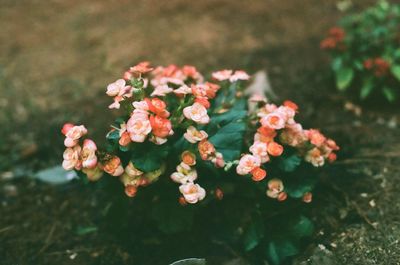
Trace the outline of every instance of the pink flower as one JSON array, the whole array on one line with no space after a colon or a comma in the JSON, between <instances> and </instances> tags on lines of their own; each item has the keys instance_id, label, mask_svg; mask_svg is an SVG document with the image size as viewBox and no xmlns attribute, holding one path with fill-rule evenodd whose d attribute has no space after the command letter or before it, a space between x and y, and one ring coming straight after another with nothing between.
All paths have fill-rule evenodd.
<instances>
[{"instance_id":1,"label":"pink flower","mask_svg":"<svg viewBox=\"0 0 400 265\"><path fill-rule=\"evenodd\" d=\"M79 170L82 168L82 163L80 159L81 147L78 145L75 146L71 148L68 148L64 151L63 156L64 161L63 161L62 165L65 170L70 170L74 169Z\"/></svg>"},{"instance_id":2,"label":"pink flower","mask_svg":"<svg viewBox=\"0 0 400 265\"><path fill-rule=\"evenodd\" d=\"M307 140L307 138L302 128L301 124L297 123L291 125L289 125L284 129L280 135L280 139L283 144L289 145L295 147L303 143Z\"/></svg>"},{"instance_id":3,"label":"pink flower","mask_svg":"<svg viewBox=\"0 0 400 265\"><path fill-rule=\"evenodd\" d=\"M70 123L65 123L63 126L62 130L61 131L63 135L66 135L69 130L75 126L74 124Z\"/></svg>"},{"instance_id":4,"label":"pink flower","mask_svg":"<svg viewBox=\"0 0 400 265\"><path fill-rule=\"evenodd\" d=\"M255 103L261 102L265 103L267 100L265 96L263 95L257 94L253 94L249 99L250 102L257 102Z\"/></svg>"},{"instance_id":5,"label":"pink flower","mask_svg":"<svg viewBox=\"0 0 400 265\"><path fill-rule=\"evenodd\" d=\"M163 138L152 135L151 135L149 139L149 141L150 141L156 144L157 145L161 145L167 142L168 141L167 138Z\"/></svg>"},{"instance_id":6,"label":"pink flower","mask_svg":"<svg viewBox=\"0 0 400 265\"><path fill-rule=\"evenodd\" d=\"M160 85L156 87L155 87L154 91L151 94L151 96L166 96L167 94L172 92L174 90L167 85Z\"/></svg>"},{"instance_id":7,"label":"pink flower","mask_svg":"<svg viewBox=\"0 0 400 265\"><path fill-rule=\"evenodd\" d=\"M132 103L132 106L135 108L134 113L140 112L145 113L147 113L149 109L149 107L146 101L144 100L142 101L136 101Z\"/></svg>"},{"instance_id":8,"label":"pink flower","mask_svg":"<svg viewBox=\"0 0 400 265\"><path fill-rule=\"evenodd\" d=\"M149 67L150 65L150 63L146 61L142 62L141 62L136 65L132 67L130 67L129 71L130 73L139 74L143 74L149 72L153 70L153 68Z\"/></svg>"},{"instance_id":9,"label":"pink flower","mask_svg":"<svg viewBox=\"0 0 400 265\"><path fill-rule=\"evenodd\" d=\"M96 144L91 140L89 139L85 139L83 143L83 146L81 154L82 164L83 167L92 169L96 167L97 163L97 158L96 154L97 148Z\"/></svg>"},{"instance_id":10,"label":"pink flower","mask_svg":"<svg viewBox=\"0 0 400 265\"><path fill-rule=\"evenodd\" d=\"M163 118L159 116L150 116L150 122L152 129L152 134L157 137L164 138L165 138L168 136L173 134L172 126L171 121L165 118Z\"/></svg>"},{"instance_id":11,"label":"pink flower","mask_svg":"<svg viewBox=\"0 0 400 265\"><path fill-rule=\"evenodd\" d=\"M69 127L69 129L65 129L66 135L65 133L66 138L64 142L65 146L67 147L71 147L75 146L78 142L79 139L86 134L87 134L87 129L82 125L78 126Z\"/></svg>"},{"instance_id":12,"label":"pink flower","mask_svg":"<svg viewBox=\"0 0 400 265\"><path fill-rule=\"evenodd\" d=\"M130 86L126 86L126 81L123 79L119 79L116 81L108 85L107 88L106 94L109 96L110 96L114 97L119 95L119 96L123 95L126 91L130 89Z\"/></svg>"},{"instance_id":13,"label":"pink flower","mask_svg":"<svg viewBox=\"0 0 400 265\"><path fill-rule=\"evenodd\" d=\"M189 106L183 109L183 113L186 118L194 121L199 124L206 124L208 123L210 119L207 113L207 109L202 105L200 103L196 103L196 102L191 106Z\"/></svg>"},{"instance_id":14,"label":"pink flower","mask_svg":"<svg viewBox=\"0 0 400 265\"><path fill-rule=\"evenodd\" d=\"M144 174L143 173L143 172L138 169L134 166L132 162L129 162L127 166L125 168L125 172L128 176L133 177L138 177Z\"/></svg>"},{"instance_id":15,"label":"pink flower","mask_svg":"<svg viewBox=\"0 0 400 265\"><path fill-rule=\"evenodd\" d=\"M152 130L150 122L147 113L138 112L136 113L134 112L132 116L130 118L127 123L127 131L128 131L132 141L135 142L144 142L147 136L151 131Z\"/></svg>"},{"instance_id":16,"label":"pink flower","mask_svg":"<svg viewBox=\"0 0 400 265\"><path fill-rule=\"evenodd\" d=\"M264 117L269 114L275 111L278 107L274 104L267 104L262 108L261 108L259 112L258 111L257 116L262 118L263 117Z\"/></svg>"},{"instance_id":17,"label":"pink flower","mask_svg":"<svg viewBox=\"0 0 400 265\"><path fill-rule=\"evenodd\" d=\"M220 70L222 71L213 72L212 74L212 78L216 80L221 81L228 80L231 76L233 71L231 70Z\"/></svg>"},{"instance_id":18,"label":"pink flower","mask_svg":"<svg viewBox=\"0 0 400 265\"><path fill-rule=\"evenodd\" d=\"M187 184L182 184L179 188L180 191L183 195L185 200L189 203L194 204L204 199L206 194L205 190L197 184L191 183L185 183Z\"/></svg>"},{"instance_id":19,"label":"pink flower","mask_svg":"<svg viewBox=\"0 0 400 265\"><path fill-rule=\"evenodd\" d=\"M218 152L216 152L215 157L212 158L211 161L215 166L215 167L219 168L223 168L225 166L225 162L222 154Z\"/></svg>"},{"instance_id":20,"label":"pink flower","mask_svg":"<svg viewBox=\"0 0 400 265\"><path fill-rule=\"evenodd\" d=\"M194 143L199 142L207 138L208 136L208 134L204 131L203 130L199 131L194 127L193 126L189 126L187 129L187 131L184 135L185 139L191 143Z\"/></svg>"},{"instance_id":21,"label":"pink flower","mask_svg":"<svg viewBox=\"0 0 400 265\"><path fill-rule=\"evenodd\" d=\"M285 118L282 114L273 112L273 113L268 114L264 117L261 120L261 122L262 126L277 130L285 127Z\"/></svg>"},{"instance_id":22,"label":"pink flower","mask_svg":"<svg viewBox=\"0 0 400 265\"><path fill-rule=\"evenodd\" d=\"M177 96L182 96L187 94L191 94L192 93L192 89L186 85L183 85L173 91Z\"/></svg>"},{"instance_id":23,"label":"pink flower","mask_svg":"<svg viewBox=\"0 0 400 265\"><path fill-rule=\"evenodd\" d=\"M318 147L319 147L326 141L326 137L319 132L319 131L314 129L310 129L310 130L305 131L306 136L307 136L312 144Z\"/></svg>"},{"instance_id":24,"label":"pink flower","mask_svg":"<svg viewBox=\"0 0 400 265\"><path fill-rule=\"evenodd\" d=\"M250 77L246 72L241 70L237 70L233 75L229 77L230 82L235 82L239 80L248 80Z\"/></svg>"},{"instance_id":25,"label":"pink flower","mask_svg":"<svg viewBox=\"0 0 400 265\"><path fill-rule=\"evenodd\" d=\"M261 163L265 163L265 162L269 161L269 158L267 150L267 144L263 142L259 141L255 141L251 147L249 149L252 154L260 159Z\"/></svg>"},{"instance_id":26,"label":"pink flower","mask_svg":"<svg viewBox=\"0 0 400 265\"><path fill-rule=\"evenodd\" d=\"M252 155L246 154L241 158L237 167L236 170L239 175L246 175L250 173L251 171L257 167L259 167L261 162L260 158L257 157Z\"/></svg>"}]
</instances>

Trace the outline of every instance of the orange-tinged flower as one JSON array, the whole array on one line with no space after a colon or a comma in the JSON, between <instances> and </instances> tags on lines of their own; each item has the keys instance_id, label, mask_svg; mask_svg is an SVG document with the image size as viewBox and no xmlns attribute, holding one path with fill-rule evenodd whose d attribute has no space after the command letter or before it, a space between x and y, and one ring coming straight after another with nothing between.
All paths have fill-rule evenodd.
<instances>
[{"instance_id":1,"label":"orange-tinged flower","mask_svg":"<svg viewBox=\"0 0 400 265\"><path fill-rule=\"evenodd\" d=\"M133 185L126 185L125 188L125 194L129 197L135 197L137 192L137 187Z\"/></svg>"},{"instance_id":2,"label":"orange-tinged flower","mask_svg":"<svg viewBox=\"0 0 400 265\"><path fill-rule=\"evenodd\" d=\"M282 154L284 150L283 146L275 142L270 142L267 146L267 150L270 155L273 156L280 156Z\"/></svg>"},{"instance_id":3,"label":"orange-tinged flower","mask_svg":"<svg viewBox=\"0 0 400 265\"><path fill-rule=\"evenodd\" d=\"M203 140L207 138L208 136L208 134L204 131L203 130L199 131L193 126L189 126L187 129L187 131L184 135L184 138L191 143L195 143Z\"/></svg>"},{"instance_id":4,"label":"orange-tinged flower","mask_svg":"<svg viewBox=\"0 0 400 265\"><path fill-rule=\"evenodd\" d=\"M259 167L256 168L251 171L252 177L253 180L258 182L259 181L263 180L266 176L267 174L265 170Z\"/></svg>"},{"instance_id":5,"label":"orange-tinged flower","mask_svg":"<svg viewBox=\"0 0 400 265\"><path fill-rule=\"evenodd\" d=\"M150 111L159 116L163 118L168 118L170 114L166 109L166 103L162 100L158 98L154 98L148 99L150 98L145 98L145 102L147 103L149 111Z\"/></svg>"},{"instance_id":6,"label":"orange-tinged flower","mask_svg":"<svg viewBox=\"0 0 400 265\"><path fill-rule=\"evenodd\" d=\"M282 192L278 194L277 200L281 202L286 200L287 198L287 193L286 192Z\"/></svg>"},{"instance_id":7,"label":"orange-tinged flower","mask_svg":"<svg viewBox=\"0 0 400 265\"><path fill-rule=\"evenodd\" d=\"M163 118L159 116L150 116L150 122L152 129L152 133L157 137L164 138L172 134L172 125L169 119Z\"/></svg>"},{"instance_id":8,"label":"orange-tinged flower","mask_svg":"<svg viewBox=\"0 0 400 265\"><path fill-rule=\"evenodd\" d=\"M195 102L200 104L204 106L206 109L210 108L210 104L209 100L205 97L197 97L195 100Z\"/></svg>"},{"instance_id":9,"label":"orange-tinged flower","mask_svg":"<svg viewBox=\"0 0 400 265\"><path fill-rule=\"evenodd\" d=\"M119 140L119 145L124 146L130 145L128 144L131 143L131 139L129 134L126 130L125 132L123 132Z\"/></svg>"},{"instance_id":10,"label":"orange-tinged flower","mask_svg":"<svg viewBox=\"0 0 400 265\"><path fill-rule=\"evenodd\" d=\"M182 184L179 188L180 191L184 197L186 201L187 202L193 204L204 199L206 194L205 190L198 184L190 183L185 183L187 184Z\"/></svg>"},{"instance_id":11,"label":"orange-tinged flower","mask_svg":"<svg viewBox=\"0 0 400 265\"><path fill-rule=\"evenodd\" d=\"M124 169L121 164L120 158L116 156L113 156L104 163L103 164L103 170L107 173L113 176L119 176L123 174L124 173Z\"/></svg>"},{"instance_id":12,"label":"orange-tinged flower","mask_svg":"<svg viewBox=\"0 0 400 265\"><path fill-rule=\"evenodd\" d=\"M189 151L184 151L181 155L182 162L189 166L192 166L196 164L196 158L195 154Z\"/></svg>"},{"instance_id":13,"label":"orange-tinged flower","mask_svg":"<svg viewBox=\"0 0 400 265\"><path fill-rule=\"evenodd\" d=\"M287 100L283 102L283 105L292 109L297 112L298 110L299 109L297 104L289 100Z\"/></svg>"},{"instance_id":14,"label":"orange-tinged flower","mask_svg":"<svg viewBox=\"0 0 400 265\"><path fill-rule=\"evenodd\" d=\"M198 148L199 152L202 159L205 160L209 159L211 157L215 154L215 149L214 145L210 142L207 140L205 139L200 142L199 141Z\"/></svg>"},{"instance_id":15,"label":"orange-tinged flower","mask_svg":"<svg viewBox=\"0 0 400 265\"><path fill-rule=\"evenodd\" d=\"M306 135L309 139L312 144L318 147L319 147L326 141L326 137L317 130L313 129L311 129L306 131L305 130Z\"/></svg>"},{"instance_id":16,"label":"orange-tinged flower","mask_svg":"<svg viewBox=\"0 0 400 265\"><path fill-rule=\"evenodd\" d=\"M247 154L247 155L242 156L236 169L236 170L239 175L245 175L249 174L252 170L260 166L261 161L259 157Z\"/></svg>"},{"instance_id":17,"label":"orange-tinged flower","mask_svg":"<svg viewBox=\"0 0 400 265\"><path fill-rule=\"evenodd\" d=\"M336 154L332 152L332 153L329 154L327 159L328 159L329 162L332 163L337 160L337 155Z\"/></svg>"},{"instance_id":18,"label":"orange-tinged flower","mask_svg":"<svg viewBox=\"0 0 400 265\"><path fill-rule=\"evenodd\" d=\"M284 128L285 126L286 121L284 116L280 113L274 112L269 114L268 114L264 117L260 121L263 127L266 127L271 129L278 130Z\"/></svg>"},{"instance_id":19,"label":"orange-tinged flower","mask_svg":"<svg viewBox=\"0 0 400 265\"><path fill-rule=\"evenodd\" d=\"M312 193L310 192L306 192L303 196L302 198L303 202L308 203L312 202Z\"/></svg>"},{"instance_id":20,"label":"orange-tinged flower","mask_svg":"<svg viewBox=\"0 0 400 265\"><path fill-rule=\"evenodd\" d=\"M223 191L219 188L216 188L215 192L215 196L218 200L222 200L224 195Z\"/></svg>"},{"instance_id":21,"label":"orange-tinged flower","mask_svg":"<svg viewBox=\"0 0 400 265\"><path fill-rule=\"evenodd\" d=\"M136 74L144 74L153 70L155 68L151 68L150 66L150 62L146 61L143 61L132 67L130 67L129 72Z\"/></svg>"}]
</instances>

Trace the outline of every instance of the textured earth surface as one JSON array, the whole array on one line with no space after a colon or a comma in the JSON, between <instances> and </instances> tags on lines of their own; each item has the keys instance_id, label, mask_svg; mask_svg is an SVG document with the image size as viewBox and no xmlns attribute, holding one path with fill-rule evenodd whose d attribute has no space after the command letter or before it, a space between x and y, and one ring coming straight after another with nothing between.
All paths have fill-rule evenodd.
<instances>
[{"instance_id":1,"label":"textured earth surface","mask_svg":"<svg viewBox=\"0 0 400 265\"><path fill-rule=\"evenodd\" d=\"M106 119L111 120L113 114L107 111L108 100L104 95L105 85L117 78L125 68L140 60L149 60L156 64L194 64L206 73L221 68L243 68L251 72L261 69L268 71L274 91L282 99L289 98L300 103L304 124L322 129L327 134L338 140L343 149L336 167L332 172L326 172L315 195L313 211L318 230L313 243L294 263L299 264L399 264L400 258L400 183L400 111L398 106L389 106L377 100L358 105L335 92L325 56L319 49L319 41L327 29L342 15L335 0L266 0L234 1L224 0L186 1L182 0L160 1L76 1L2 0L0 4L0 169L0 264L138 264L135 257L111 235L97 231L82 231L82 227L94 227L101 211L101 195L85 187L75 185L51 186L26 177L36 170L59 164L63 147L59 129L62 123L67 120L85 123L99 140L107 129ZM206 257L210 264L246 264L245 258L220 242L212 242L209 246L196 248L191 254ZM166 250L156 249L148 264L167 264L175 259L188 257L183 252L164 259ZM353 1L355 11L374 1ZM154 242L144 242L154 247Z\"/></svg>"}]
</instances>

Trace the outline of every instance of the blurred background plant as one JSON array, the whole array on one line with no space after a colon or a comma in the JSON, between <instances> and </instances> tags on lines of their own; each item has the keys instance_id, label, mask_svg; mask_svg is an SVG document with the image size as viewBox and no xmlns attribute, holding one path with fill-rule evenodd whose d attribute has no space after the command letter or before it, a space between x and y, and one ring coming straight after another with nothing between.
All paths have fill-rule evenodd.
<instances>
[{"instance_id":1,"label":"blurred background plant","mask_svg":"<svg viewBox=\"0 0 400 265\"><path fill-rule=\"evenodd\" d=\"M335 75L337 88L341 91L348 89L358 93L361 99L372 98L376 96L380 97L384 96L389 102L393 102L399 99L400 93L400 5L396 4L390 4L384 0L379 2L374 6L369 8L362 12L351 14L344 17L339 21L337 26L330 29L327 37L320 44L321 48L330 53L331 57L331 67ZM343 2L339 6L346 11L349 7L349 2Z\"/></svg>"}]
</instances>

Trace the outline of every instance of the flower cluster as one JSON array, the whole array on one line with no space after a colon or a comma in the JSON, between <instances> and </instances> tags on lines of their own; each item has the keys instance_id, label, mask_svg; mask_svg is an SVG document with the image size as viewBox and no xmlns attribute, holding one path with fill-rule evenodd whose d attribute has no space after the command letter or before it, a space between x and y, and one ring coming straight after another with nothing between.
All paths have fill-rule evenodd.
<instances>
[{"instance_id":1,"label":"flower cluster","mask_svg":"<svg viewBox=\"0 0 400 265\"><path fill-rule=\"evenodd\" d=\"M400 92L400 51L399 47L400 43L400 29L398 26L400 22L400 4L390 4L385 0L380 0L376 5L365 10L359 13L347 15L338 22L338 25L330 29L327 37L321 41L320 48L329 53L331 57L331 67L335 75L337 88L343 91L351 88L359 90L359 95L361 99L384 96L389 102L394 102L399 98Z\"/></svg>"},{"instance_id":2,"label":"flower cluster","mask_svg":"<svg viewBox=\"0 0 400 265\"><path fill-rule=\"evenodd\" d=\"M253 180L257 182L262 181L267 175L266 165L273 163L273 158L283 156L286 148L295 149L298 156L302 157L305 161L310 163L315 167L319 167L324 165L325 161L333 162L337 159L334 151L340 150L334 140L327 138L317 130L313 129L305 130L300 123L297 123L294 119L299 107L291 101L285 101L283 105L278 107L276 104L267 104L262 101L257 112L258 121L259 126L254 135L254 140L249 149L251 154L246 154L241 157L236 168L237 175L251 175ZM270 197L282 201L286 199L283 183L278 179L269 180L266 194Z\"/></svg>"},{"instance_id":3,"label":"flower cluster","mask_svg":"<svg viewBox=\"0 0 400 265\"><path fill-rule=\"evenodd\" d=\"M381 77L385 76L389 74L390 67L390 63L384 59L379 57L375 58L369 58L365 60L363 64L365 69L373 72L373 74L377 77Z\"/></svg>"},{"instance_id":4,"label":"flower cluster","mask_svg":"<svg viewBox=\"0 0 400 265\"><path fill-rule=\"evenodd\" d=\"M344 30L340 27L332 27L329 31L328 35L325 39L321 41L320 45L321 49L328 50L338 50L342 51L346 49L346 46L343 41L344 41L346 34Z\"/></svg>"},{"instance_id":5,"label":"flower cluster","mask_svg":"<svg viewBox=\"0 0 400 265\"><path fill-rule=\"evenodd\" d=\"M205 186L218 200L223 199L225 187L216 180L229 176L229 182L233 182L232 175L249 175L254 182L265 184L266 196L282 201L289 197L295 197L290 190L290 183L283 177L287 172L269 171L270 167L275 167L280 163L290 163L292 171L303 161L316 167L324 165L326 161L333 162L336 158L335 152L339 149L335 142L314 129L306 130L294 120L299 107L294 103L286 100L281 107L270 103L261 95L247 97L242 84L250 78L248 74L241 70L223 70L212 73L211 78L208 82L194 66L179 67L175 65L153 67L147 62L142 62L126 70L122 77L107 86L106 93L114 102L108 107L123 112L111 127L107 135L107 144L103 150L99 150L96 144L90 139L83 139L88 132L84 125L78 126L68 123L61 129L65 137L65 147L63 166L66 170L77 170L85 174L90 181L97 181L105 174L119 179L127 196L135 197L139 190L159 180L170 181L166 176L179 185L177 189L177 198L182 205L198 203L206 197ZM307 190L301 193L304 202L310 202L312 194ZM250 134L254 135L250 147L244 138ZM248 102L256 102L258 108L248 108ZM230 187L226 191L231 192Z\"/></svg>"}]
</instances>

